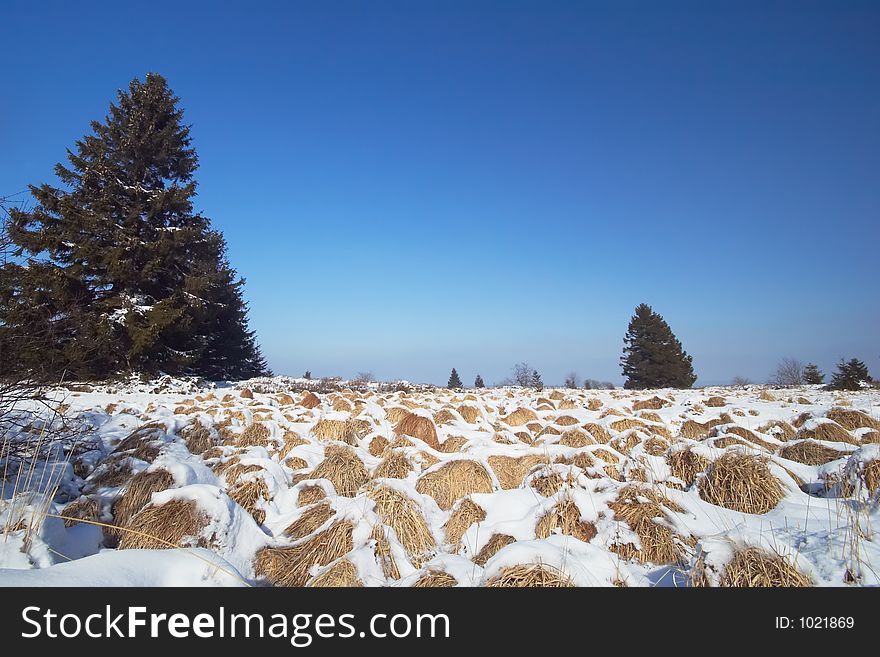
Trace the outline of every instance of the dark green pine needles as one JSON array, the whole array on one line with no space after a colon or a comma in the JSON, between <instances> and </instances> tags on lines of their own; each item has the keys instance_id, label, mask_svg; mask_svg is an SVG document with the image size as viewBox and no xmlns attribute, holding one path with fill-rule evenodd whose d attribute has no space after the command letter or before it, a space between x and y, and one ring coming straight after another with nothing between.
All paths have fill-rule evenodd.
<instances>
[{"instance_id":1,"label":"dark green pine needles","mask_svg":"<svg viewBox=\"0 0 880 657\"><path fill-rule=\"evenodd\" d=\"M244 282L229 265L224 238L193 206L198 160L178 102L162 76L150 73L143 82L133 79L127 91L120 91L105 120L91 122L92 131L68 151L69 164L54 167L64 189L47 184L30 188L37 205L30 211L11 211L8 230L18 258L2 267L0 283L0 355L11 371L52 374L65 371L68 378L101 378L121 372L193 374L213 379L239 379L268 373L253 333L247 327L247 307L241 295Z\"/></svg>"},{"instance_id":2,"label":"dark green pine needles","mask_svg":"<svg viewBox=\"0 0 880 657\"><path fill-rule=\"evenodd\" d=\"M692 357L683 350L681 342L676 338L666 321L646 304L641 304L635 309L635 313L631 320L624 340L625 346L621 360L624 375L627 379L624 387L628 389L643 389L668 387L679 388L690 388L696 380L692 364Z\"/></svg>"}]
</instances>

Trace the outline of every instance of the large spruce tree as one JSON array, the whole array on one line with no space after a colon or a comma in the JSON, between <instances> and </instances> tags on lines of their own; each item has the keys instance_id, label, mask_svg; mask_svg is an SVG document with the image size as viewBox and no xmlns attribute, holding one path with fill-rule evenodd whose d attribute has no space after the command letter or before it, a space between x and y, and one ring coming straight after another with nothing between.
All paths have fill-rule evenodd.
<instances>
[{"instance_id":1,"label":"large spruce tree","mask_svg":"<svg viewBox=\"0 0 880 657\"><path fill-rule=\"evenodd\" d=\"M841 360L837 366L837 370L832 376L831 382L826 388L833 390L861 390L863 382L870 383L872 380L867 365L859 359L854 358L847 361Z\"/></svg>"},{"instance_id":2,"label":"large spruce tree","mask_svg":"<svg viewBox=\"0 0 880 657\"><path fill-rule=\"evenodd\" d=\"M46 184L30 187L37 204L31 211L12 210L8 230L18 258L3 267L0 282L0 344L19 369L28 371L49 360L53 368L67 370L70 376L102 378L123 371L199 375L214 379L251 377L268 372L247 321L247 307L242 298L242 281L227 261L225 240L205 216L193 211L198 160L178 102L162 76L150 72L143 81L133 79L127 91L120 91L104 122L92 121L92 131L68 150L68 164L54 167L63 187ZM26 348L15 350L16 340Z\"/></svg>"},{"instance_id":3,"label":"large spruce tree","mask_svg":"<svg viewBox=\"0 0 880 657\"><path fill-rule=\"evenodd\" d=\"M666 321L646 304L641 304L635 309L635 313L630 321L624 341L625 345L621 362L623 373L627 380L624 387L628 389L643 389L668 387L679 388L690 388L696 380L692 365L692 357L683 350L681 342L676 338Z\"/></svg>"}]
</instances>

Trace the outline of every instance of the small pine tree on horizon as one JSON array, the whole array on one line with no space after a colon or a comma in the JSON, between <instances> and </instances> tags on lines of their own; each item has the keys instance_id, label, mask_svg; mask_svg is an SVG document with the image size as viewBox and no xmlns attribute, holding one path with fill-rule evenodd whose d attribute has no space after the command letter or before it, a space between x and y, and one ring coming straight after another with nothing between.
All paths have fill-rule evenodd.
<instances>
[{"instance_id":1,"label":"small pine tree on horizon","mask_svg":"<svg viewBox=\"0 0 880 657\"><path fill-rule=\"evenodd\" d=\"M475 378L474 385L475 388L485 388L485 384L483 379L481 375L477 374Z\"/></svg>"},{"instance_id":2,"label":"small pine tree on horizon","mask_svg":"<svg viewBox=\"0 0 880 657\"><path fill-rule=\"evenodd\" d=\"M824 384L825 375L819 370L818 366L812 363L808 363L803 370L803 379L806 384L813 385Z\"/></svg>"},{"instance_id":3,"label":"small pine tree on horizon","mask_svg":"<svg viewBox=\"0 0 880 657\"><path fill-rule=\"evenodd\" d=\"M530 384L533 389L537 390L543 390L544 385L541 376L537 370L533 370L531 376Z\"/></svg>"},{"instance_id":4,"label":"small pine tree on horizon","mask_svg":"<svg viewBox=\"0 0 880 657\"><path fill-rule=\"evenodd\" d=\"M680 341L676 337L666 321L648 305L643 303L636 307L635 312L631 319L624 339L625 347L620 361L626 381L624 387L628 389L677 388L691 388L697 378L693 371L692 357L685 352Z\"/></svg>"},{"instance_id":5,"label":"small pine tree on horizon","mask_svg":"<svg viewBox=\"0 0 880 657\"><path fill-rule=\"evenodd\" d=\"M841 360L837 367L837 371L832 376L832 380L826 389L833 390L861 390L863 381L868 383L872 382L867 365L859 359L854 358L847 361Z\"/></svg>"},{"instance_id":6,"label":"small pine tree on horizon","mask_svg":"<svg viewBox=\"0 0 880 657\"><path fill-rule=\"evenodd\" d=\"M242 296L244 281L229 264L223 235L212 228L209 219L193 210L198 159L176 98L161 75L149 73L144 80L133 79L127 90L120 90L104 121L92 121L92 131L68 150L68 165L56 164L55 171L64 188L46 184L29 187L37 205L30 210L11 209L8 230L17 258L4 264L0 273L0 349L9 368L23 373L33 371L47 362L72 378L104 378L125 372L196 375L211 379L243 379L270 373L247 321L247 305ZM28 350L10 349L15 343L29 344ZM29 334L39 340L22 341Z\"/></svg>"},{"instance_id":7,"label":"small pine tree on horizon","mask_svg":"<svg viewBox=\"0 0 880 657\"><path fill-rule=\"evenodd\" d=\"M463 386L461 379L455 368L453 367L447 383L447 388L455 389L462 388Z\"/></svg>"}]
</instances>

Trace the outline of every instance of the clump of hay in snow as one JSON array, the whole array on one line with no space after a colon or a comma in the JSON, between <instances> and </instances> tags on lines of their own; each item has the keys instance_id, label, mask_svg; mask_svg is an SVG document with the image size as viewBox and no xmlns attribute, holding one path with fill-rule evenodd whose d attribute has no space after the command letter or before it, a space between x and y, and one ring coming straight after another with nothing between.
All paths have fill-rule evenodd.
<instances>
[{"instance_id":1,"label":"clump of hay in snow","mask_svg":"<svg viewBox=\"0 0 880 657\"><path fill-rule=\"evenodd\" d=\"M180 435L191 454L201 454L214 446L210 430L199 422L197 421L183 428Z\"/></svg>"},{"instance_id":2,"label":"clump of hay in snow","mask_svg":"<svg viewBox=\"0 0 880 657\"><path fill-rule=\"evenodd\" d=\"M369 447L369 453L373 456L377 457L381 456L389 445L388 439L383 436L377 436L371 440Z\"/></svg>"},{"instance_id":3,"label":"clump of hay in snow","mask_svg":"<svg viewBox=\"0 0 880 657\"><path fill-rule=\"evenodd\" d=\"M578 429L572 429L563 433L557 442L557 444L574 448L580 448L596 443L591 436L585 432Z\"/></svg>"},{"instance_id":4,"label":"clump of hay in snow","mask_svg":"<svg viewBox=\"0 0 880 657\"><path fill-rule=\"evenodd\" d=\"M435 426L431 419L412 413L407 413L397 424L394 429L394 433L398 436L409 436L423 441L431 448L439 451L439 443Z\"/></svg>"},{"instance_id":5,"label":"clump of hay in snow","mask_svg":"<svg viewBox=\"0 0 880 657\"><path fill-rule=\"evenodd\" d=\"M381 485L374 488L368 493L368 497L374 501L376 508L376 512L382 522L393 529L398 539L407 551L414 563L422 561L427 554L436 547L436 543L425 520L414 501L402 493L388 486Z\"/></svg>"},{"instance_id":6,"label":"clump of hay in snow","mask_svg":"<svg viewBox=\"0 0 880 657\"><path fill-rule=\"evenodd\" d=\"M205 541L199 537L210 520L199 510L195 501L172 500L160 505L148 505L131 518L126 525L126 531L122 531L118 549L165 549L175 547L189 547L193 546L206 547Z\"/></svg>"},{"instance_id":7,"label":"clump of hay in snow","mask_svg":"<svg viewBox=\"0 0 880 657\"><path fill-rule=\"evenodd\" d=\"M456 453L460 451L463 446L467 443L467 439L462 436L449 436L440 446L439 451L446 453Z\"/></svg>"},{"instance_id":8,"label":"clump of hay in snow","mask_svg":"<svg viewBox=\"0 0 880 657\"><path fill-rule=\"evenodd\" d=\"M631 486L621 490L616 500L608 505L614 513L616 518L627 523L639 540L640 546L629 543L620 543L610 546L610 549L625 559L637 559L640 563L669 564L681 563L684 559L684 551L670 528L657 521L665 516L657 496L648 491Z\"/></svg>"},{"instance_id":9,"label":"clump of hay in snow","mask_svg":"<svg viewBox=\"0 0 880 657\"><path fill-rule=\"evenodd\" d=\"M311 534L323 525L335 515L335 511L332 508L329 502L321 502L304 510L302 514L284 530L284 534L298 540L303 538Z\"/></svg>"},{"instance_id":10,"label":"clump of hay in snow","mask_svg":"<svg viewBox=\"0 0 880 657\"><path fill-rule=\"evenodd\" d=\"M249 513L254 519L259 526L265 521L265 511L261 506L261 502L269 498L268 486L263 478L252 475L236 482L228 491L229 497L237 503Z\"/></svg>"},{"instance_id":11,"label":"clump of hay in snow","mask_svg":"<svg viewBox=\"0 0 880 657\"><path fill-rule=\"evenodd\" d=\"M537 465L547 463L547 458L536 455L526 455L521 457L497 456L488 457L488 461L497 478L502 489L512 489L520 486L526 474Z\"/></svg>"},{"instance_id":12,"label":"clump of hay in snow","mask_svg":"<svg viewBox=\"0 0 880 657\"><path fill-rule=\"evenodd\" d=\"M589 542L596 534L596 528L592 523L581 520L580 510L574 502L570 500L561 501L550 511L540 518L535 528L536 538L546 538L555 533L560 533L568 535L585 542Z\"/></svg>"},{"instance_id":13,"label":"clump of hay in snow","mask_svg":"<svg viewBox=\"0 0 880 657\"><path fill-rule=\"evenodd\" d=\"M825 415L828 419L832 420L844 428L850 431L861 428L868 428L876 430L880 430L880 421L861 411L838 408L833 408Z\"/></svg>"},{"instance_id":14,"label":"clump of hay in snow","mask_svg":"<svg viewBox=\"0 0 880 657\"><path fill-rule=\"evenodd\" d=\"M559 473L552 469L550 472L541 474L532 478L530 482L531 487L537 492L544 497L550 497L557 494L564 484L564 481Z\"/></svg>"},{"instance_id":15,"label":"clump of hay in snow","mask_svg":"<svg viewBox=\"0 0 880 657\"><path fill-rule=\"evenodd\" d=\"M587 408L592 411L597 411L603 406L603 402L597 398L591 398L587 404Z\"/></svg>"},{"instance_id":16,"label":"clump of hay in snow","mask_svg":"<svg viewBox=\"0 0 880 657\"><path fill-rule=\"evenodd\" d=\"M455 501L473 493L489 493L493 491L492 479L483 466L475 460L461 459L448 462L437 469L422 475L417 481L416 488L418 492L433 497L441 509L446 510L450 509Z\"/></svg>"},{"instance_id":17,"label":"clump of hay in snow","mask_svg":"<svg viewBox=\"0 0 880 657\"><path fill-rule=\"evenodd\" d=\"M236 445L240 447L253 446L267 446L270 435L270 431L268 427L260 422L256 422L246 427L238 436L236 440Z\"/></svg>"},{"instance_id":18,"label":"clump of hay in snow","mask_svg":"<svg viewBox=\"0 0 880 657\"><path fill-rule=\"evenodd\" d=\"M774 436L782 441L786 441L795 437L796 433L795 429L787 422L780 420L772 420L757 428L758 432L768 434Z\"/></svg>"},{"instance_id":19,"label":"clump of hay in snow","mask_svg":"<svg viewBox=\"0 0 880 657\"><path fill-rule=\"evenodd\" d=\"M406 478L413 468L411 462L403 451L397 450L391 450L382 460L376 468L374 474L374 478L393 478L402 479Z\"/></svg>"},{"instance_id":20,"label":"clump of hay in snow","mask_svg":"<svg viewBox=\"0 0 880 657\"><path fill-rule=\"evenodd\" d=\"M330 445L325 452L325 459L319 463L307 477L311 479L326 478L332 482L338 494L347 497L354 497L359 489L369 480L369 475L363 463L352 448L335 445Z\"/></svg>"},{"instance_id":21,"label":"clump of hay in snow","mask_svg":"<svg viewBox=\"0 0 880 657\"><path fill-rule=\"evenodd\" d=\"M777 554L770 554L760 549L752 547L738 550L733 559L724 566L723 573L718 581L718 586L725 587L810 587L813 583L809 577L799 571L783 557ZM700 557L689 575L694 586L711 586L704 559Z\"/></svg>"},{"instance_id":22,"label":"clump of hay in snow","mask_svg":"<svg viewBox=\"0 0 880 657\"><path fill-rule=\"evenodd\" d=\"M751 514L763 514L773 509L784 496L784 491L778 479L770 472L767 459L749 454L727 451L710 465L705 477L699 481L699 494L703 500L724 508Z\"/></svg>"},{"instance_id":23,"label":"clump of hay in snow","mask_svg":"<svg viewBox=\"0 0 880 657\"><path fill-rule=\"evenodd\" d=\"M310 391L306 391L300 403L300 405L308 409L312 409L320 405L321 401L319 397Z\"/></svg>"},{"instance_id":24,"label":"clump of hay in snow","mask_svg":"<svg viewBox=\"0 0 880 657\"><path fill-rule=\"evenodd\" d=\"M173 486L174 482L173 476L165 470L158 470L150 472L144 471L134 476L126 487L125 492L112 504L112 513L115 525L119 527L127 526L132 517L148 503L154 493L163 491ZM119 536L119 530L111 529L106 532L112 536Z\"/></svg>"},{"instance_id":25,"label":"clump of hay in snow","mask_svg":"<svg viewBox=\"0 0 880 657\"><path fill-rule=\"evenodd\" d=\"M299 489L297 500L297 506L304 507L317 502L326 498L326 493L322 487L318 485L305 485Z\"/></svg>"},{"instance_id":26,"label":"clump of hay in snow","mask_svg":"<svg viewBox=\"0 0 880 657\"><path fill-rule=\"evenodd\" d=\"M799 429L795 437L799 439L811 439L832 442L841 442L858 445L858 441L845 429L835 422L831 421L820 422L816 421L812 421L807 423Z\"/></svg>"},{"instance_id":27,"label":"clump of hay in snow","mask_svg":"<svg viewBox=\"0 0 880 657\"><path fill-rule=\"evenodd\" d=\"M450 516L445 526L445 542L452 545L458 545L462 537L469 527L475 523L482 522L486 517L485 511L478 505L469 498L464 498L457 506Z\"/></svg>"},{"instance_id":28,"label":"clump of hay in snow","mask_svg":"<svg viewBox=\"0 0 880 657\"><path fill-rule=\"evenodd\" d=\"M809 465L823 465L832 461L845 457L847 453L821 444L811 440L804 440L785 445L779 452L779 456L785 459Z\"/></svg>"},{"instance_id":29,"label":"clump of hay in snow","mask_svg":"<svg viewBox=\"0 0 880 657\"><path fill-rule=\"evenodd\" d=\"M470 424L476 424L481 415L481 414L477 407L470 405L460 405L457 410L465 421Z\"/></svg>"},{"instance_id":30,"label":"clump of hay in snow","mask_svg":"<svg viewBox=\"0 0 880 657\"><path fill-rule=\"evenodd\" d=\"M583 425L583 429L587 431L593 438L596 442L605 444L611 440L612 436L605 428L598 424L594 423L588 423Z\"/></svg>"},{"instance_id":31,"label":"clump of hay in snow","mask_svg":"<svg viewBox=\"0 0 880 657\"><path fill-rule=\"evenodd\" d=\"M310 569L314 566L325 566L345 555L353 549L353 524L348 521L339 521L322 531L301 542L289 547L265 547L257 553L254 564L255 574L276 586L303 587L308 580Z\"/></svg>"},{"instance_id":32,"label":"clump of hay in snow","mask_svg":"<svg viewBox=\"0 0 880 657\"><path fill-rule=\"evenodd\" d=\"M633 410L636 411L648 409L649 410L658 410L671 405L670 402L655 395L649 399L637 400L633 402Z\"/></svg>"},{"instance_id":33,"label":"clump of hay in snow","mask_svg":"<svg viewBox=\"0 0 880 657\"><path fill-rule=\"evenodd\" d=\"M690 448L686 448L670 452L667 457L667 462L673 475L684 482L688 487L692 485L696 478L697 474L704 472L708 469L710 463L708 459L697 453Z\"/></svg>"},{"instance_id":34,"label":"clump of hay in snow","mask_svg":"<svg viewBox=\"0 0 880 657\"><path fill-rule=\"evenodd\" d=\"M492 535L488 541L473 559L474 563L480 566L484 566L495 554L503 548L515 542L515 538L509 535L497 533Z\"/></svg>"},{"instance_id":35,"label":"clump of hay in snow","mask_svg":"<svg viewBox=\"0 0 880 657\"><path fill-rule=\"evenodd\" d=\"M358 436L358 427L350 420L344 420L322 419L313 426L311 430L312 435L322 441L337 441L344 442L350 445L356 445Z\"/></svg>"},{"instance_id":36,"label":"clump of hay in snow","mask_svg":"<svg viewBox=\"0 0 880 657\"><path fill-rule=\"evenodd\" d=\"M444 408L437 412L433 416L433 420L436 425L449 424L458 420L455 414L449 410Z\"/></svg>"},{"instance_id":37,"label":"clump of hay in snow","mask_svg":"<svg viewBox=\"0 0 880 657\"><path fill-rule=\"evenodd\" d=\"M412 585L415 588L432 587L455 587L458 583L456 579L451 575L444 571L431 571L418 578Z\"/></svg>"},{"instance_id":38,"label":"clump of hay in snow","mask_svg":"<svg viewBox=\"0 0 880 657\"><path fill-rule=\"evenodd\" d=\"M355 565L350 561L346 559L340 559L312 579L307 585L309 587L323 587L327 588L334 587L342 588L363 587L363 583L360 579Z\"/></svg>"},{"instance_id":39,"label":"clump of hay in snow","mask_svg":"<svg viewBox=\"0 0 880 657\"><path fill-rule=\"evenodd\" d=\"M486 587L534 588L539 587L553 588L560 587L575 587L572 579L564 573L554 568L541 564L532 564L530 565L519 565L503 569L501 573L487 582Z\"/></svg>"},{"instance_id":40,"label":"clump of hay in snow","mask_svg":"<svg viewBox=\"0 0 880 657\"><path fill-rule=\"evenodd\" d=\"M709 407L722 407L726 405L726 401L724 397L718 396L711 396L705 401L705 405Z\"/></svg>"},{"instance_id":41,"label":"clump of hay in snow","mask_svg":"<svg viewBox=\"0 0 880 657\"><path fill-rule=\"evenodd\" d=\"M520 426L528 423L529 422L538 420L538 416L532 410L525 408L519 408L507 416L500 419L510 426Z\"/></svg>"},{"instance_id":42,"label":"clump of hay in snow","mask_svg":"<svg viewBox=\"0 0 880 657\"><path fill-rule=\"evenodd\" d=\"M64 526L68 528L78 524L76 520L84 520L97 521L100 516L98 504L95 500L83 496L72 502L68 503L60 513L63 519Z\"/></svg>"}]
</instances>

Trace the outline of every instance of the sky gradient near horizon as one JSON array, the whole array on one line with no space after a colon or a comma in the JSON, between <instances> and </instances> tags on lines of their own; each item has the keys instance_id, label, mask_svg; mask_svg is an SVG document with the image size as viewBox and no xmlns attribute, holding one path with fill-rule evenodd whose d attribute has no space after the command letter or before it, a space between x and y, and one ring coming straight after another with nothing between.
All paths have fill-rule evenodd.
<instances>
[{"instance_id":1,"label":"sky gradient near horizon","mask_svg":"<svg viewBox=\"0 0 880 657\"><path fill-rule=\"evenodd\" d=\"M693 357L699 385L725 383L737 375L764 382L784 355L815 362L827 373L841 357L860 357L880 376L880 266L880 4L873 2L499 2L473 1L229 3L80 3L6 0L0 57L0 197L53 179L52 168L133 77L162 72L181 101L200 158L198 207L225 234L232 263L245 278L252 326L275 373L349 376L367 370L379 377L444 383L453 365L469 385L478 371L489 384L508 376L513 363L527 361L541 371L546 384L560 383L567 372L619 382L622 339L635 305L645 301L661 312Z\"/></svg>"}]
</instances>

